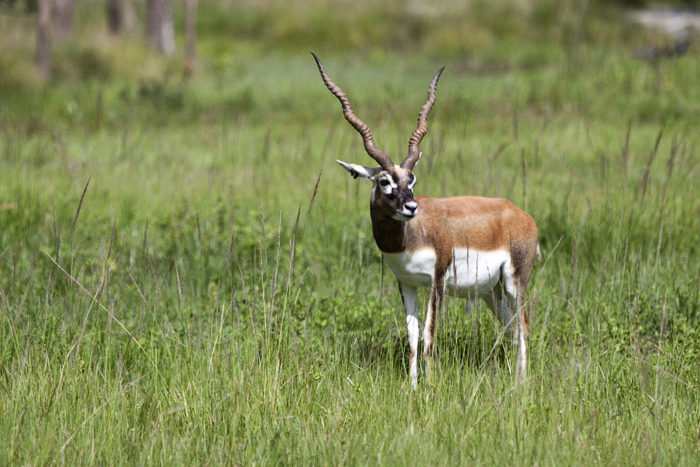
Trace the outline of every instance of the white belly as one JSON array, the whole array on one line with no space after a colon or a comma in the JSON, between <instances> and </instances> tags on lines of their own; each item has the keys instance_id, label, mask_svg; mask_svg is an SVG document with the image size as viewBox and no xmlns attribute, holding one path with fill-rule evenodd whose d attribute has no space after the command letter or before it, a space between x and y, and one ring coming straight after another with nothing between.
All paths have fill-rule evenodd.
<instances>
[{"instance_id":1,"label":"white belly","mask_svg":"<svg viewBox=\"0 0 700 467\"><path fill-rule=\"evenodd\" d=\"M502 267L510 264L508 252L503 250L489 251L481 251L464 248L455 248L453 257L453 261L446 272L446 286L455 294L462 297L474 297L488 294L496 285L501 277ZM423 249L412 252L390 253L383 253L384 259L397 278L400 283L414 287L427 287L431 286L435 272L436 255L433 249Z\"/></svg>"}]
</instances>

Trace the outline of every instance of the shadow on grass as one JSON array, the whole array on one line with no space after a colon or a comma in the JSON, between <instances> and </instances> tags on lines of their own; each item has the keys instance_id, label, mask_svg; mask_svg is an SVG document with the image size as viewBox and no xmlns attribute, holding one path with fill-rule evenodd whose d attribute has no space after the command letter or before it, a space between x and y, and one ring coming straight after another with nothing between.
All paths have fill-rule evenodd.
<instances>
[{"instance_id":1,"label":"shadow on grass","mask_svg":"<svg viewBox=\"0 0 700 467\"><path fill-rule=\"evenodd\" d=\"M441 366L456 366L460 371L469 368L475 371L479 371L488 365L493 365L506 370L514 357L514 348L508 335L498 337L502 330L501 325L494 326L490 323L481 323L478 317L468 326L462 325L447 329L443 326L436 334L434 359ZM364 368L375 367L394 372L398 376L407 377L409 353L408 341L405 332L396 330L385 335L364 331L346 334L343 339L342 348L346 357L356 364ZM422 340L419 344L419 366L424 366Z\"/></svg>"}]
</instances>

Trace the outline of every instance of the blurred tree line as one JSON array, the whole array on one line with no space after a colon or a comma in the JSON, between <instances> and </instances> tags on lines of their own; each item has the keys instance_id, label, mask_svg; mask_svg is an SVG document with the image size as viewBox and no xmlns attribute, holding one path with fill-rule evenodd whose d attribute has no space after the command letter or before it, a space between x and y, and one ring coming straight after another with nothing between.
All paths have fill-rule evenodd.
<instances>
[{"instance_id":1,"label":"blurred tree line","mask_svg":"<svg viewBox=\"0 0 700 467\"><path fill-rule=\"evenodd\" d=\"M324 41L342 25L353 24L354 19L344 14L340 21L324 17L320 20L314 19L322 13L344 5L342 1L302 0L286 5L284 0L269 0L262 2L249 0L236 3L237 15L243 11L261 10L262 13L249 15L252 19L245 25L243 20L235 20L233 15L226 18L202 18L204 28L208 23L217 34L228 35L231 30L242 30L241 34L254 34L271 29L266 27L278 17L290 14L289 25L273 24L273 37L288 39L292 42L305 34L317 34L317 42ZM109 34L116 35L139 28L143 31L145 41L153 50L168 56L176 53L175 34L173 16L173 0L96 0L90 6L93 12L95 5L102 5ZM58 45L74 36L76 12L87 5L79 0L0 0L0 13L30 15L36 18L36 41L35 60L43 80L50 80L52 72L52 51ZM382 42L388 35L390 43L415 41L431 27L429 20L395 12L396 8L377 9L389 13L389 18L382 18L373 25L356 28L343 35L341 43L358 43L357 37L368 36L367 41ZM196 69L196 33L198 0L184 0L176 5L184 5L184 73L188 76ZM670 8L698 8L700 0L592 0L581 4L614 5L626 8L637 8L661 5ZM555 9L556 2L530 0L534 4L540 5L533 14L536 18L538 8L543 12L542 17L552 17L552 22L562 22L561 17L551 14ZM464 42L464 35L456 34L453 39L445 32L442 41L447 45L442 49L459 48ZM307 24L299 16L298 9L314 13L309 21L319 27L304 30L299 24ZM512 21L506 19L493 27L499 34L510 29ZM209 6L209 10L229 13L220 0L213 0ZM394 0L393 4L408 9L413 2ZM474 4L474 11L480 12L479 4L484 0L470 0L466 4ZM502 4L510 3L506 1L492 9L496 12L505 11ZM391 34L383 32L393 27L398 30ZM371 20L375 19L370 11L366 16ZM272 10L276 12L277 16L267 14ZM427 6L431 0L422 0ZM460 26L451 24L452 30Z\"/></svg>"},{"instance_id":2,"label":"blurred tree line","mask_svg":"<svg viewBox=\"0 0 700 467\"><path fill-rule=\"evenodd\" d=\"M36 15L36 52L35 59L41 75L44 80L50 79L52 66L52 50L55 44L65 41L72 36L75 28L75 0L0 0L0 7L4 10ZM172 55L176 52L173 13L170 0L145 0L145 38L150 47L165 55ZM137 27L137 17L133 3L129 0L103 0L108 30L114 36ZM188 76L194 71L196 62L196 19L198 0L185 0L185 72Z\"/></svg>"}]
</instances>

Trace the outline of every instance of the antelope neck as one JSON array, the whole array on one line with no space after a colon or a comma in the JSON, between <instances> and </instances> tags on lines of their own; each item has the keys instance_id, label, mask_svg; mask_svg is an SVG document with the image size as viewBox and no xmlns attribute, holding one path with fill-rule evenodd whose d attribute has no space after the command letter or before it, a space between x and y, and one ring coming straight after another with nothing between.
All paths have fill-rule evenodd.
<instances>
[{"instance_id":1,"label":"antelope neck","mask_svg":"<svg viewBox=\"0 0 700 467\"><path fill-rule=\"evenodd\" d=\"M399 253L405 251L405 236L406 222L396 220L379 211L379 208L371 207L371 216L373 235L376 243L380 250L385 253Z\"/></svg>"}]
</instances>

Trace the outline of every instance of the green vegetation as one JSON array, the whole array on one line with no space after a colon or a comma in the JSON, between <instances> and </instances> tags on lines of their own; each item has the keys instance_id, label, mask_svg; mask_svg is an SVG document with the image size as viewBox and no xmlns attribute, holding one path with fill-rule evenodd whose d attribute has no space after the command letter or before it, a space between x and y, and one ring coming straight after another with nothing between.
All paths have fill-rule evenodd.
<instances>
[{"instance_id":1,"label":"green vegetation","mask_svg":"<svg viewBox=\"0 0 700 467\"><path fill-rule=\"evenodd\" d=\"M418 2L261 2L220 2L199 5L199 69L186 80L181 58L165 60L148 52L138 34L110 38L104 31L101 6L80 5L77 37L55 49L53 81L42 85L32 67L33 18L0 15L0 289L0 464L384 463L580 464L697 464L700 460L700 143L700 62L695 46L685 56L653 65L631 58L634 48L667 40L625 23L620 11L568 2L471 3L461 9ZM430 78L440 65L446 65L417 170L416 194L503 196L524 208L538 221L543 259L536 264L530 290L532 336L529 380L515 392L512 370L513 351L484 305L465 316L462 300L451 300L438 321L436 381L411 390L407 375L404 319L395 280L374 246L368 216L369 184L349 178L333 160L369 163L358 136L343 119L339 105L322 85L309 50L318 52L331 76L351 96L356 112L371 125L378 145L391 155L403 155Z\"/></svg>"}]
</instances>

